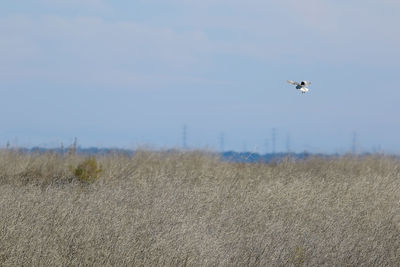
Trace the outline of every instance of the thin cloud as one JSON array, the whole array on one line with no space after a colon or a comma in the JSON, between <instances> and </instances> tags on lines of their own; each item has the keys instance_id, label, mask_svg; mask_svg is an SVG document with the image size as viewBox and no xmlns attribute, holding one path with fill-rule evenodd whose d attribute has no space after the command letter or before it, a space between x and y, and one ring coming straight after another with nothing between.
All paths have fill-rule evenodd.
<instances>
[{"instance_id":1,"label":"thin cloud","mask_svg":"<svg viewBox=\"0 0 400 267\"><path fill-rule=\"evenodd\" d=\"M196 73L204 73L216 56L245 57L275 64L298 62L309 63L345 63L349 64L370 62L385 64L397 64L398 48L400 41L400 33L396 23L398 19L392 16L384 17L378 13L370 14L374 3L370 2L366 6L328 1L306 0L302 2L287 0L273 4L258 0L252 0L248 2L219 0L197 1L173 0L171 5L184 5L184 12L174 22L162 21L158 24L127 20L111 21L98 17L90 16L68 17L57 15L35 16L11 16L0 19L0 34L8 37L0 45L0 56L3 62L7 64L2 75L6 79L17 79L22 73L26 75L45 77L47 72L49 77L67 80L76 79L77 83L98 79L107 84L129 85L144 84L154 77L180 77L184 80L207 79ZM55 6L84 7L103 7L111 5L111 1L93 0L78 1L54 0L41 0L43 4ZM214 8L220 12L207 12L209 7ZM391 1L387 0L387 6L381 8L388 9ZM178 27L186 24L185 31Z\"/></svg>"},{"instance_id":2,"label":"thin cloud","mask_svg":"<svg viewBox=\"0 0 400 267\"><path fill-rule=\"evenodd\" d=\"M191 71L204 64L203 57L212 47L205 35L200 32L177 32L172 29L164 27L154 27L132 22L108 22L99 18L87 17L72 18L55 16L48 16L32 17L17 16L0 19L0 35L8 35L7 42L0 43L0 56L7 67L2 70L2 80L18 80L22 76L28 79L42 79L62 82L66 81L86 84L89 80L96 85L101 84L111 86L143 86L147 84L158 85L162 81L170 83L180 78L184 81L207 81L207 78L195 77Z\"/></svg>"},{"instance_id":3,"label":"thin cloud","mask_svg":"<svg viewBox=\"0 0 400 267\"><path fill-rule=\"evenodd\" d=\"M400 4L392 0L386 0L381 2L371 1L356 1L284 0L276 2L257 0L242 1L236 0L207 0L203 1L183 0L168 1L170 7L181 11L176 17L172 18L167 17L161 22L174 28L178 28L182 25L208 33L219 52L281 62L286 58L296 55L297 59L304 62L335 63L341 62L363 64L373 62L380 64L397 64L392 56L399 56L398 47L400 43L400 32L398 15ZM158 0L148 0L154 4L162 1Z\"/></svg>"},{"instance_id":4,"label":"thin cloud","mask_svg":"<svg viewBox=\"0 0 400 267\"><path fill-rule=\"evenodd\" d=\"M100 10L104 10L110 7L106 1L102 0L39 0L39 2L42 6L46 7L67 8L94 8Z\"/></svg>"}]
</instances>

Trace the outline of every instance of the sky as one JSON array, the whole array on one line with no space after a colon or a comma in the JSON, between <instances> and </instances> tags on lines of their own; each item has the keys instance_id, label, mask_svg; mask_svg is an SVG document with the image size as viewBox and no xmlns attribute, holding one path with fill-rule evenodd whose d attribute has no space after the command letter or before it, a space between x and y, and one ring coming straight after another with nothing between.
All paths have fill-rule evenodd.
<instances>
[{"instance_id":1,"label":"sky","mask_svg":"<svg viewBox=\"0 0 400 267\"><path fill-rule=\"evenodd\" d=\"M62 142L66 147L77 137L81 147L115 147L133 149L143 146L159 149L182 147L183 129L186 124L186 142L188 147L215 150L223 149L265 153L273 150L272 129L276 129L275 151L327 153L347 153L354 144L358 152L385 151L389 153L400 153L400 92L398 83L400 71L400 2L396 0L355 0L349 1L327 0L283 0L279 1L257 0L133 0L33 0L15 1L7 0L0 3L0 89L1 96L0 115L0 145L58 147ZM285 81L289 80L308 80L312 82L309 93L303 95Z\"/></svg>"}]
</instances>

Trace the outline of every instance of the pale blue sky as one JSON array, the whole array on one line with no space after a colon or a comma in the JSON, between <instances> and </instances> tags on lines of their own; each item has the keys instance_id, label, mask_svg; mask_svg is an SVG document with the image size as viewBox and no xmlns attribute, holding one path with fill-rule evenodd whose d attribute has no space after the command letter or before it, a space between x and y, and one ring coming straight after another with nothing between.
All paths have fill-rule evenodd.
<instances>
[{"instance_id":1,"label":"pale blue sky","mask_svg":"<svg viewBox=\"0 0 400 267\"><path fill-rule=\"evenodd\" d=\"M218 149L221 132L225 137L225 149L259 151L271 150L271 128L277 128L277 151L285 151L288 135L292 151L333 152L348 152L351 146L353 132L357 132L359 150L370 151L379 147L389 152L400 153L400 90L397 82L400 74L400 2L392 0L356 0L352 1L314 0L287 0L277 1L255 0L242 1L234 0L140 0L136 1L78 0L26 0L22 1L1 1L0 6L0 89L2 97L0 125L0 145L4 146L8 140L21 146L57 146L62 142L68 146L76 135L81 146L90 146L134 148L138 145L150 145L163 148L181 146L182 128L186 122L188 130L187 142L190 147L206 147ZM302 95L287 83L287 79L312 81L310 94Z\"/></svg>"}]
</instances>

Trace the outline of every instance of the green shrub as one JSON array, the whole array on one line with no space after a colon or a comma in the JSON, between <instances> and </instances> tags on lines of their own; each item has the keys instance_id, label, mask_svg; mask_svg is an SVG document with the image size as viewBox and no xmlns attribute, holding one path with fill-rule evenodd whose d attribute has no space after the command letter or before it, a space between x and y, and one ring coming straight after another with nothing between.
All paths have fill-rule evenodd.
<instances>
[{"instance_id":1,"label":"green shrub","mask_svg":"<svg viewBox=\"0 0 400 267\"><path fill-rule=\"evenodd\" d=\"M75 168L74 169L74 174L80 181L85 182L93 182L97 180L102 171L102 166L97 162L96 157L91 157L87 159L86 159Z\"/></svg>"}]
</instances>

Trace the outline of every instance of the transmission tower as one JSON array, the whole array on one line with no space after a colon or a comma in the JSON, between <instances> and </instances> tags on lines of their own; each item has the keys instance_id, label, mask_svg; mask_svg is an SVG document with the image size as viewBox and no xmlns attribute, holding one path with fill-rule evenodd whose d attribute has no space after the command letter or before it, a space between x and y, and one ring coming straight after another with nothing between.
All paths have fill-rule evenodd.
<instances>
[{"instance_id":1,"label":"transmission tower","mask_svg":"<svg viewBox=\"0 0 400 267\"><path fill-rule=\"evenodd\" d=\"M275 154L276 152L276 128L272 128L272 154Z\"/></svg>"},{"instance_id":2,"label":"transmission tower","mask_svg":"<svg viewBox=\"0 0 400 267\"><path fill-rule=\"evenodd\" d=\"M266 139L265 138L264 143L265 154L268 154L269 152L269 141L270 140Z\"/></svg>"},{"instance_id":3,"label":"transmission tower","mask_svg":"<svg viewBox=\"0 0 400 267\"><path fill-rule=\"evenodd\" d=\"M182 141L182 145L185 150L187 147L187 125L185 124L184 123L183 128Z\"/></svg>"},{"instance_id":4,"label":"transmission tower","mask_svg":"<svg viewBox=\"0 0 400 267\"><path fill-rule=\"evenodd\" d=\"M352 144L352 153L354 156L357 152L357 133L355 132L353 133Z\"/></svg>"},{"instance_id":5,"label":"transmission tower","mask_svg":"<svg viewBox=\"0 0 400 267\"><path fill-rule=\"evenodd\" d=\"M220 143L220 151L223 152L224 152L224 142L225 136L224 138L224 133L222 133L221 132L219 141Z\"/></svg>"},{"instance_id":6,"label":"transmission tower","mask_svg":"<svg viewBox=\"0 0 400 267\"><path fill-rule=\"evenodd\" d=\"M291 139L290 134L288 134L286 140L286 148L288 155L291 151Z\"/></svg>"}]
</instances>

